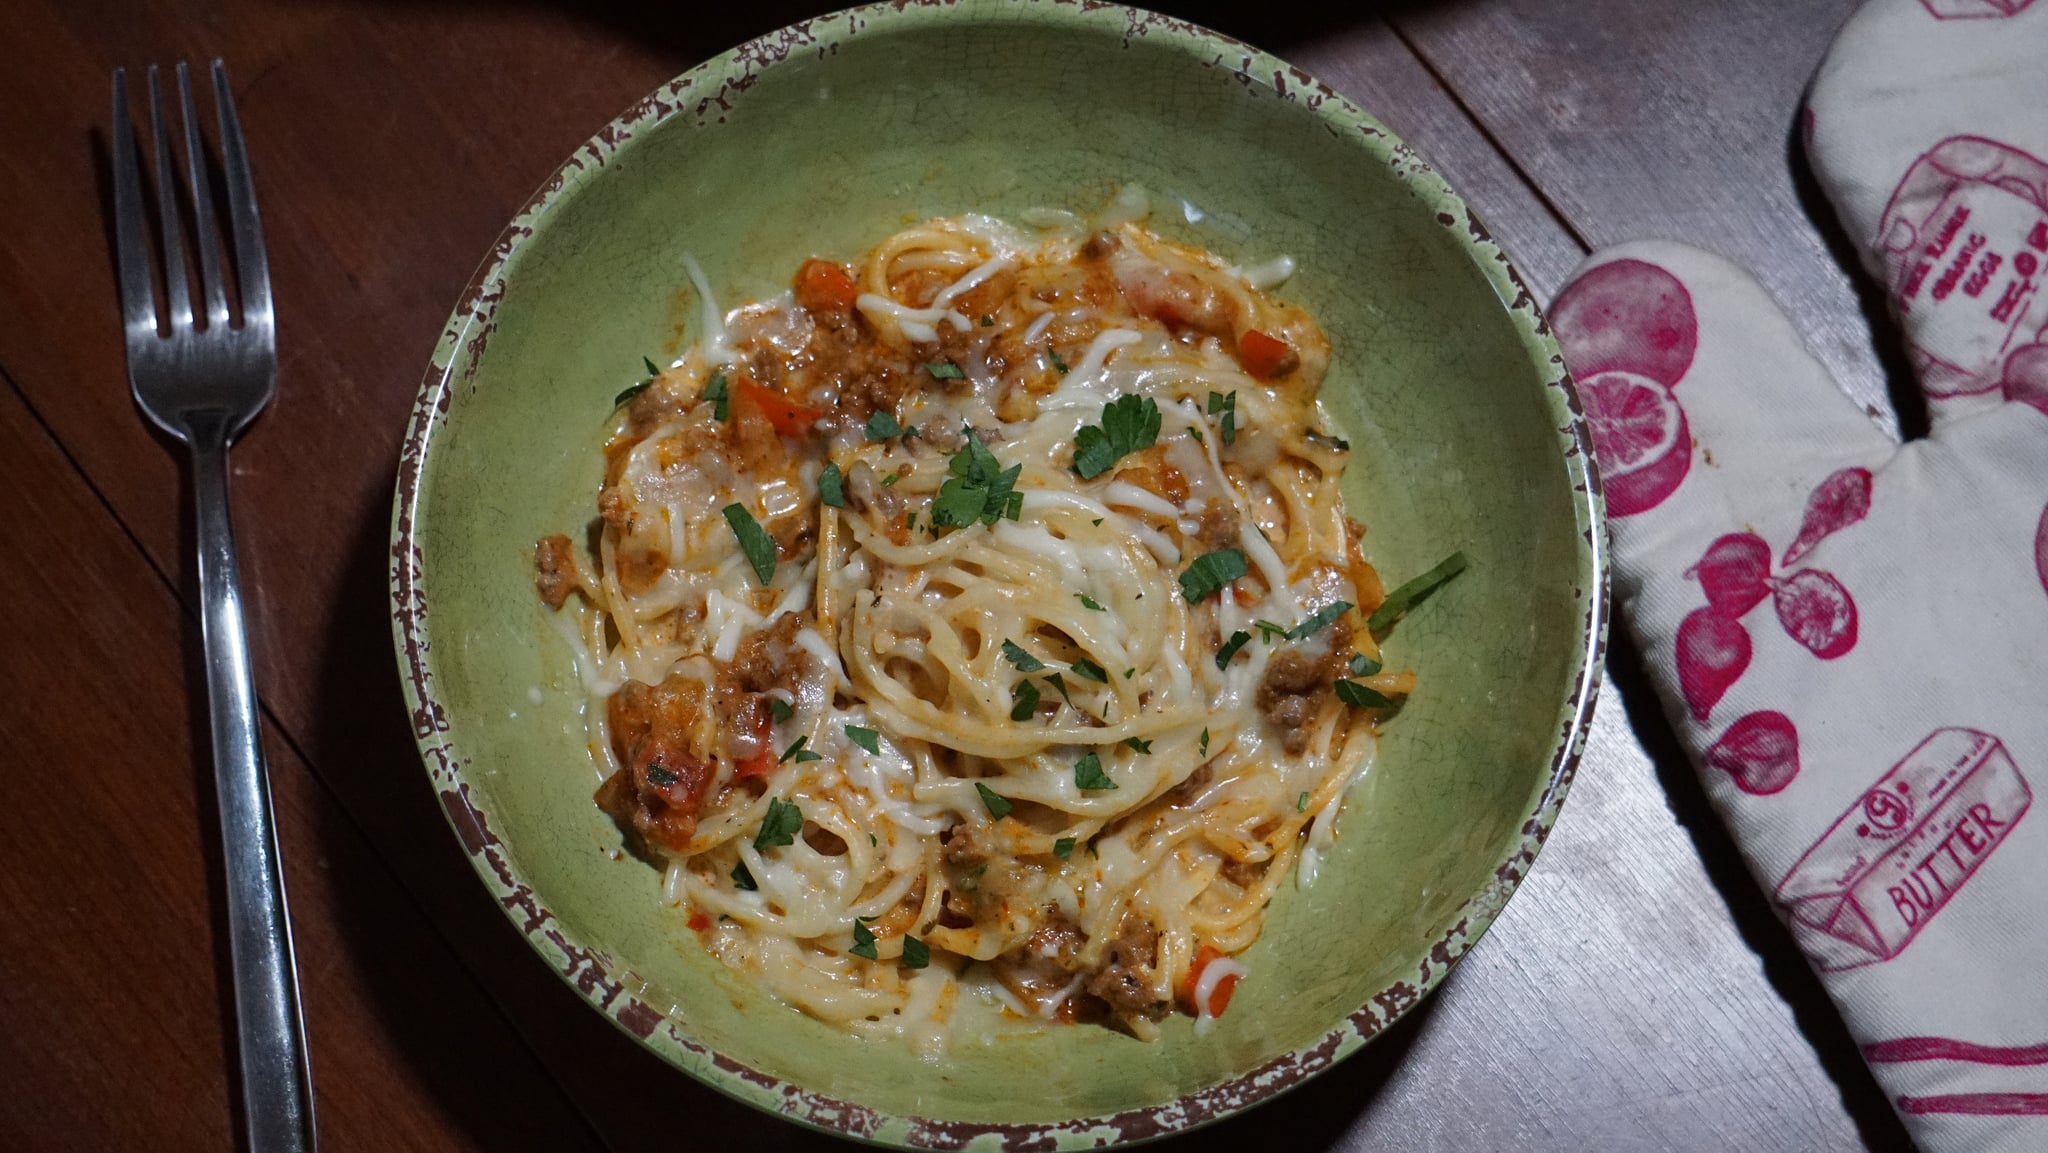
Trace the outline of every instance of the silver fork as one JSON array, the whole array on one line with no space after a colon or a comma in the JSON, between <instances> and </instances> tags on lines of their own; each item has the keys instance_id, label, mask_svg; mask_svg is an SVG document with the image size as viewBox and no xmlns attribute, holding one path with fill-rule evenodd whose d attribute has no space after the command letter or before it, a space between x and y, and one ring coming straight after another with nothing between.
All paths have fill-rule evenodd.
<instances>
[{"instance_id":1,"label":"silver fork","mask_svg":"<svg viewBox=\"0 0 2048 1153\"><path fill-rule=\"evenodd\" d=\"M215 772L222 832L247 1147L253 1153L301 1153L313 1146L312 1096L295 964L267 773L260 741L227 494L227 446L265 406L274 391L276 368L274 316L260 220L236 111L222 62L214 60L212 74L242 323L231 324L221 256L217 253L203 143L186 65L177 67L200 286L204 313L195 316L173 166L155 65L147 72L166 308L161 334L154 292L149 228L123 69L113 73L113 175L119 272L131 389L143 413L190 448Z\"/></svg>"}]
</instances>

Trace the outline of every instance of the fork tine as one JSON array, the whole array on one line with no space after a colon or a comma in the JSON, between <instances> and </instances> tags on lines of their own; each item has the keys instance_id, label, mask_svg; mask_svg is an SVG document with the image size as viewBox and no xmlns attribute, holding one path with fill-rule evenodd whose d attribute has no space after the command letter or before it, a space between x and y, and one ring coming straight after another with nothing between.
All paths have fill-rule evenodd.
<instances>
[{"instance_id":1,"label":"fork tine","mask_svg":"<svg viewBox=\"0 0 2048 1153\"><path fill-rule=\"evenodd\" d=\"M189 169L189 182L194 208L196 243L201 268L201 287L205 299L206 319L209 329L228 324L228 313L213 221L212 196L205 161L204 144L193 99L188 66L181 60L176 67Z\"/></svg>"},{"instance_id":2,"label":"fork tine","mask_svg":"<svg viewBox=\"0 0 2048 1153\"><path fill-rule=\"evenodd\" d=\"M161 104L158 68L152 64L148 70L148 94L160 215L159 221L164 262L168 324L173 332L191 326L192 318L189 285L185 263L182 224L176 198L177 170L172 161Z\"/></svg>"},{"instance_id":3,"label":"fork tine","mask_svg":"<svg viewBox=\"0 0 2048 1153\"><path fill-rule=\"evenodd\" d=\"M157 316L153 297L146 217L137 159L137 146L130 114L124 69L116 69L113 78L113 134L111 142L117 255L125 326L130 344L140 338L154 339L157 334Z\"/></svg>"},{"instance_id":4,"label":"fork tine","mask_svg":"<svg viewBox=\"0 0 2048 1153\"><path fill-rule=\"evenodd\" d=\"M221 155L232 221L238 281L240 286L244 329L274 329L270 286L262 230L252 179L231 88L221 59L212 60L212 73L219 122Z\"/></svg>"}]
</instances>

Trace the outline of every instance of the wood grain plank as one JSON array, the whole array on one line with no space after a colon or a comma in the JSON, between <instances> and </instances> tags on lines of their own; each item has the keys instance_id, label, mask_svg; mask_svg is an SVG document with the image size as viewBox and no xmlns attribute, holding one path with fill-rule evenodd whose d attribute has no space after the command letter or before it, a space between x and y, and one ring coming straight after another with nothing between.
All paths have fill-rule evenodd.
<instances>
[{"instance_id":1,"label":"wood grain plank","mask_svg":"<svg viewBox=\"0 0 2048 1153\"><path fill-rule=\"evenodd\" d=\"M0 699L19 703L0 730L0 806L9 832L0 839L0 911L11 943L0 954L0 1123L10 1149L233 1148L236 1109L218 836L202 702L189 698L191 621L10 389L0 388L0 515L15 563L9 591L23 607L0 654ZM317 1124L332 1149L500 1149L530 1139L561 1149L596 1148L592 1135L354 828L286 745L268 741L315 1075Z\"/></svg>"}]
</instances>

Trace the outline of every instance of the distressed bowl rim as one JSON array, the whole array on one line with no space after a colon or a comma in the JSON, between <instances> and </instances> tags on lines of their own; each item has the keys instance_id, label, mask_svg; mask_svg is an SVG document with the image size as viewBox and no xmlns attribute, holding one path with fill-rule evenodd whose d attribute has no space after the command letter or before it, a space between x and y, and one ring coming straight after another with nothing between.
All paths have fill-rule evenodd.
<instances>
[{"instance_id":1,"label":"distressed bowl rim","mask_svg":"<svg viewBox=\"0 0 2048 1153\"><path fill-rule=\"evenodd\" d=\"M1412 1010L1438 986L1492 923L1529 869L1554 825L1584 747L1603 670L1609 596L1603 498L1582 403L1531 291L1484 227L1430 165L1373 117L1311 75L1267 53L1199 25L1120 5L1049 0L897 0L816 17L758 37L674 77L594 134L547 179L504 229L466 287L444 328L408 418L393 504L389 593L398 668L417 746L448 821L472 865L531 947L596 1010L640 1043L701 1082L760 1110L824 1132L890 1146L955 1148L993 1136L997 1148L1085 1148L1147 1140L1198 1128L1271 1099L1337 1063ZM1228 68L1258 96L1295 102L1350 144L1373 152L1456 234L1471 259L1487 273L1531 356L1550 377L1544 387L1572 494L1587 612L1546 780L1508 853L1495 864L1493 882L1467 901L1465 914L1422 958L1414 981L1395 982L1334 1023L1313 1045L1291 1050L1246 1073L1158 1105L1061 1121L997 1123L891 1115L771 1077L687 1037L637 995L647 984L576 937L541 902L490 831L488 812L469 796L469 771L433 689L430 612L422 594L417 509L425 464L455 387L466 380L494 323L508 261L571 189L597 174L645 130L676 116L715 118L757 73L799 52L825 51L852 37L931 18L936 7L950 20L1000 20L1022 9L1079 35L1104 35L1104 10L1123 18L1126 37L1158 38L1188 55L1191 66Z\"/></svg>"}]
</instances>

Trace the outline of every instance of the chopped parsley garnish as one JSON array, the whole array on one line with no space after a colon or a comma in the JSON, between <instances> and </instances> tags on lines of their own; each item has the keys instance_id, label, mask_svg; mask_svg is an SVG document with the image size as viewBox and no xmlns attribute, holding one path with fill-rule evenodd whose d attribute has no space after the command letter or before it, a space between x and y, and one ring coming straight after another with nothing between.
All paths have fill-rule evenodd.
<instances>
[{"instance_id":1,"label":"chopped parsley garnish","mask_svg":"<svg viewBox=\"0 0 2048 1153\"><path fill-rule=\"evenodd\" d=\"M1012 641L1006 639L1001 646L1001 652L1005 659L1021 672L1029 673L1045 669L1045 664Z\"/></svg>"},{"instance_id":2,"label":"chopped parsley garnish","mask_svg":"<svg viewBox=\"0 0 2048 1153\"><path fill-rule=\"evenodd\" d=\"M1152 741L1133 737L1125 739L1122 743L1141 754L1150 754Z\"/></svg>"},{"instance_id":3,"label":"chopped parsley garnish","mask_svg":"<svg viewBox=\"0 0 2048 1153\"><path fill-rule=\"evenodd\" d=\"M1074 470L1084 479L1091 479L1107 471L1123 456L1147 448L1156 442L1161 420L1158 404L1153 398L1134 394L1125 394L1105 405L1101 424L1084 426L1077 431Z\"/></svg>"},{"instance_id":4,"label":"chopped parsley garnish","mask_svg":"<svg viewBox=\"0 0 2048 1153\"><path fill-rule=\"evenodd\" d=\"M1208 394L1207 403L1207 412L1211 415L1221 414L1220 430L1223 443L1227 445L1234 443L1236 432L1236 406L1237 394L1234 390L1227 395L1213 391Z\"/></svg>"},{"instance_id":5,"label":"chopped parsley garnish","mask_svg":"<svg viewBox=\"0 0 2048 1153\"><path fill-rule=\"evenodd\" d=\"M821 755L807 748L808 735L799 737L787 747L778 759L778 763L785 763L794 759L798 764L822 759Z\"/></svg>"},{"instance_id":6,"label":"chopped parsley garnish","mask_svg":"<svg viewBox=\"0 0 2048 1153\"><path fill-rule=\"evenodd\" d=\"M985 861L961 875L959 887L962 891L972 892L977 890L979 879L986 871L989 865Z\"/></svg>"},{"instance_id":7,"label":"chopped parsley garnish","mask_svg":"<svg viewBox=\"0 0 2048 1153\"><path fill-rule=\"evenodd\" d=\"M1051 362L1058 373L1065 376L1069 371L1069 366L1055 349L1048 348L1047 352Z\"/></svg>"},{"instance_id":8,"label":"chopped parsley garnish","mask_svg":"<svg viewBox=\"0 0 2048 1153\"><path fill-rule=\"evenodd\" d=\"M903 940L900 963L903 968L916 970L928 967L930 960L930 951L928 945L920 939L906 935Z\"/></svg>"},{"instance_id":9,"label":"chopped parsley garnish","mask_svg":"<svg viewBox=\"0 0 2048 1153\"><path fill-rule=\"evenodd\" d=\"M1112 790L1119 786L1104 772L1098 754L1090 753L1079 760L1075 766L1075 778L1077 786L1084 790Z\"/></svg>"},{"instance_id":10,"label":"chopped parsley garnish","mask_svg":"<svg viewBox=\"0 0 2048 1153\"><path fill-rule=\"evenodd\" d=\"M650 781L660 787L665 788L676 784L680 779L678 775L658 762L652 762L647 766L646 774Z\"/></svg>"},{"instance_id":11,"label":"chopped parsley garnish","mask_svg":"<svg viewBox=\"0 0 2048 1153\"><path fill-rule=\"evenodd\" d=\"M901 472L893 472L886 475L880 483L882 488L887 488L891 487L900 481L902 477Z\"/></svg>"},{"instance_id":12,"label":"chopped parsley garnish","mask_svg":"<svg viewBox=\"0 0 2048 1153\"><path fill-rule=\"evenodd\" d=\"M930 512L934 526L966 527L977 521L992 527L999 519L1017 519L1021 511L1022 495L1013 488L1023 469L1021 463L1004 470L995 456L970 429L964 429L967 443L950 458L948 478L942 485Z\"/></svg>"},{"instance_id":13,"label":"chopped parsley garnish","mask_svg":"<svg viewBox=\"0 0 2048 1153\"><path fill-rule=\"evenodd\" d=\"M1125 669L1124 674L1123 673L1124 679L1128 680L1132 678L1136 671L1134 667Z\"/></svg>"},{"instance_id":14,"label":"chopped parsley garnish","mask_svg":"<svg viewBox=\"0 0 2048 1153\"><path fill-rule=\"evenodd\" d=\"M737 864L729 875L736 889L743 891L757 891L758 885L743 861Z\"/></svg>"},{"instance_id":15,"label":"chopped parsley garnish","mask_svg":"<svg viewBox=\"0 0 2048 1153\"><path fill-rule=\"evenodd\" d=\"M904 430L894 415L886 410L876 410L866 423L865 430L867 439L873 441L885 440L902 435Z\"/></svg>"},{"instance_id":16,"label":"chopped parsley garnish","mask_svg":"<svg viewBox=\"0 0 2048 1153\"><path fill-rule=\"evenodd\" d=\"M1466 556L1460 551L1452 554L1430 570L1396 588L1371 615L1367 623L1368 630L1375 633L1383 632L1419 603L1467 568Z\"/></svg>"},{"instance_id":17,"label":"chopped parsley garnish","mask_svg":"<svg viewBox=\"0 0 2048 1153\"><path fill-rule=\"evenodd\" d=\"M872 960L879 960L875 936L860 919L856 919L853 929L854 945L850 951L850 955Z\"/></svg>"},{"instance_id":18,"label":"chopped parsley garnish","mask_svg":"<svg viewBox=\"0 0 2048 1153\"><path fill-rule=\"evenodd\" d=\"M1221 670L1226 669L1230 661L1243 646L1251 640L1251 633L1239 629L1220 647L1215 659L1217 668Z\"/></svg>"},{"instance_id":19,"label":"chopped parsley garnish","mask_svg":"<svg viewBox=\"0 0 2048 1153\"><path fill-rule=\"evenodd\" d=\"M769 708L773 721L778 723L787 720L794 715L794 710L791 704L776 697L769 697Z\"/></svg>"},{"instance_id":20,"label":"chopped parsley garnish","mask_svg":"<svg viewBox=\"0 0 2048 1153\"><path fill-rule=\"evenodd\" d=\"M945 380L954 379L963 379L965 375L964 371L956 365L948 361L928 362L925 366L928 373L935 379Z\"/></svg>"},{"instance_id":21,"label":"chopped parsley garnish","mask_svg":"<svg viewBox=\"0 0 2048 1153\"><path fill-rule=\"evenodd\" d=\"M820 473L818 484L821 502L827 506L835 508L845 508L843 481L843 474L836 463L828 462Z\"/></svg>"},{"instance_id":22,"label":"chopped parsley garnish","mask_svg":"<svg viewBox=\"0 0 2048 1153\"><path fill-rule=\"evenodd\" d=\"M975 781L975 788L991 817L998 820L1009 814L1014 807L1011 801L991 789L979 781Z\"/></svg>"},{"instance_id":23,"label":"chopped parsley garnish","mask_svg":"<svg viewBox=\"0 0 2048 1153\"><path fill-rule=\"evenodd\" d=\"M803 817L799 806L792 802L785 802L779 798L771 798L760 829L754 840L756 851L765 851L770 848L791 845L803 824Z\"/></svg>"},{"instance_id":24,"label":"chopped parsley garnish","mask_svg":"<svg viewBox=\"0 0 2048 1153\"><path fill-rule=\"evenodd\" d=\"M1188 603L1195 603L1219 592L1226 586L1247 573L1248 567L1245 555L1241 550L1233 548L1208 553L1195 559L1177 579Z\"/></svg>"},{"instance_id":25,"label":"chopped parsley garnish","mask_svg":"<svg viewBox=\"0 0 2048 1153\"><path fill-rule=\"evenodd\" d=\"M714 418L721 421L727 420L729 415L729 392L727 379L723 372L713 374L703 391L701 399L712 402Z\"/></svg>"},{"instance_id":26,"label":"chopped parsley garnish","mask_svg":"<svg viewBox=\"0 0 2048 1153\"><path fill-rule=\"evenodd\" d=\"M1274 643L1278 639L1282 639L1288 636L1289 631L1286 627L1271 621L1260 619L1254 621L1254 627L1258 629L1264 642L1268 644Z\"/></svg>"},{"instance_id":27,"label":"chopped parsley garnish","mask_svg":"<svg viewBox=\"0 0 2048 1153\"><path fill-rule=\"evenodd\" d=\"M1206 444L1206 440L1204 435L1200 428L1190 425L1187 430L1188 435L1194 439L1200 444Z\"/></svg>"},{"instance_id":28,"label":"chopped parsley garnish","mask_svg":"<svg viewBox=\"0 0 2048 1153\"><path fill-rule=\"evenodd\" d=\"M1380 672L1383 666L1380 662L1361 654L1354 654L1349 661L1350 672L1355 676L1369 676Z\"/></svg>"},{"instance_id":29,"label":"chopped parsley garnish","mask_svg":"<svg viewBox=\"0 0 2048 1153\"><path fill-rule=\"evenodd\" d=\"M1286 634L1290 640L1301 640L1314 635L1353 607L1349 602L1337 601L1319 610L1307 618L1300 624Z\"/></svg>"},{"instance_id":30,"label":"chopped parsley garnish","mask_svg":"<svg viewBox=\"0 0 2048 1153\"><path fill-rule=\"evenodd\" d=\"M981 318L980 323L982 327L990 327L994 326L995 322L992 315L984 314Z\"/></svg>"},{"instance_id":31,"label":"chopped parsley garnish","mask_svg":"<svg viewBox=\"0 0 2048 1153\"><path fill-rule=\"evenodd\" d=\"M1107 610L1086 593L1075 593L1076 597L1086 609L1100 612Z\"/></svg>"},{"instance_id":32,"label":"chopped parsley garnish","mask_svg":"<svg viewBox=\"0 0 2048 1153\"><path fill-rule=\"evenodd\" d=\"M1199 748L1202 755L1206 756L1210 742L1210 735L1209 730L1205 727L1201 732L1199 738Z\"/></svg>"},{"instance_id":33,"label":"chopped parsley garnish","mask_svg":"<svg viewBox=\"0 0 2048 1153\"><path fill-rule=\"evenodd\" d=\"M1059 672L1048 673L1045 679L1050 682L1061 695L1069 707L1075 707L1063 678Z\"/></svg>"},{"instance_id":34,"label":"chopped parsley garnish","mask_svg":"<svg viewBox=\"0 0 2048 1153\"><path fill-rule=\"evenodd\" d=\"M1103 518L1093 518L1092 525L1098 527L1103 523Z\"/></svg>"},{"instance_id":35,"label":"chopped parsley garnish","mask_svg":"<svg viewBox=\"0 0 2048 1153\"><path fill-rule=\"evenodd\" d=\"M879 754L878 732L873 729L850 725L844 727L845 735L855 744L871 754Z\"/></svg>"},{"instance_id":36,"label":"chopped parsley garnish","mask_svg":"<svg viewBox=\"0 0 2048 1153\"><path fill-rule=\"evenodd\" d=\"M1076 843L1075 839L1070 837L1056 839L1052 850L1055 856L1063 860L1070 859Z\"/></svg>"},{"instance_id":37,"label":"chopped parsley garnish","mask_svg":"<svg viewBox=\"0 0 2048 1153\"><path fill-rule=\"evenodd\" d=\"M661 370L648 358L643 355L643 362L648 372L648 378L630 386L615 396L614 405L615 409L623 405L648 388L660 374Z\"/></svg>"},{"instance_id":38,"label":"chopped parsley garnish","mask_svg":"<svg viewBox=\"0 0 2048 1153\"><path fill-rule=\"evenodd\" d=\"M1070 667L1077 674L1085 678L1106 684L1109 680L1106 671L1098 664L1084 658L1073 663Z\"/></svg>"},{"instance_id":39,"label":"chopped parsley garnish","mask_svg":"<svg viewBox=\"0 0 2048 1153\"><path fill-rule=\"evenodd\" d=\"M1390 708L1394 703L1392 699L1372 689L1353 681L1338 678L1335 682L1336 695L1343 703L1355 708Z\"/></svg>"},{"instance_id":40,"label":"chopped parsley garnish","mask_svg":"<svg viewBox=\"0 0 2048 1153\"><path fill-rule=\"evenodd\" d=\"M1012 693L1013 703L1010 715L1012 720L1020 722L1027 720L1034 714L1040 699L1040 693L1036 686L1026 679L1018 682L1013 688Z\"/></svg>"},{"instance_id":41,"label":"chopped parsley garnish","mask_svg":"<svg viewBox=\"0 0 2048 1153\"><path fill-rule=\"evenodd\" d=\"M1296 806L1298 812L1305 812L1310 798L1310 793L1306 791L1302 791L1298 796Z\"/></svg>"},{"instance_id":42,"label":"chopped parsley garnish","mask_svg":"<svg viewBox=\"0 0 2048 1153\"><path fill-rule=\"evenodd\" d=\"M771 584L775 573L777 548L775 542L743 505L736 502L725 507L721 512L737 539L741 549L763 586Z\"/></svg>"}]
</instances>

